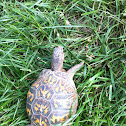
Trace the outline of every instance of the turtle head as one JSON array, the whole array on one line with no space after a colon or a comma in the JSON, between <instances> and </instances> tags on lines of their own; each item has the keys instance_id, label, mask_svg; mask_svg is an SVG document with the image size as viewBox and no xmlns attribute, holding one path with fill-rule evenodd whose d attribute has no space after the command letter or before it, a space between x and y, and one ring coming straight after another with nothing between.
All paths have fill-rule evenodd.
<instances>
[{"instance_id":1,"label":"turtle head","mask_svg":"<svg viewBox=\"0 0 126 126\"><path fill-rule=\"evenodd\" d=\"M64 58L63 47L61 46L57 46L59 47L55 47L53 52L51 64L51 69L54 71L62 71L63 64Z\"/></svg>"}]
</instances>

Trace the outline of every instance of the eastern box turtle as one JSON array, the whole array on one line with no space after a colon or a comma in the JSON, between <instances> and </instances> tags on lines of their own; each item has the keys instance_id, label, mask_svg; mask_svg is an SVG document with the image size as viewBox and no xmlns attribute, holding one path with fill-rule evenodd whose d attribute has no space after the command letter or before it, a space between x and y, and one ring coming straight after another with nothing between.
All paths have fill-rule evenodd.
<instances>
[{"instance_id":1,"label":"eastern box turtle","mask_svg":"<svg viewBox=\"0 0 126 126\"><path fill-rule=\"evenodd\" d=\"M78 102L77 93L75 85L73 81L73 77L75 73L83 64L83 62L74 66L67 71L66 72L63 68L62 70L64 58L63 48L61 46L57 46L59 47L54 48L54 50L51 63L52 66L51 69L44 69L40 74L37 80L33 83L28 92L27 97L27 102L26 107L27 113L31 121L31 124L28 126L49 126L59 124L64 122L69 119L70 114L71 115L74 115L76 112Z\"/></svg>"}]
</instances>

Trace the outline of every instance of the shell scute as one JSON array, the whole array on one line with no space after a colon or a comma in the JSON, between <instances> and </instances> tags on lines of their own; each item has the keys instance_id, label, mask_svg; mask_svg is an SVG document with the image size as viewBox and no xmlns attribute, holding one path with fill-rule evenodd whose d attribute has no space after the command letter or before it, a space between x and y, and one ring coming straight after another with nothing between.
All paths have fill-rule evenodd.
<instances>
[{"instance_id":1,"label":"shell scute","mask_svg":"<svg viewBox=\"0 0 126 126\"><path fill-rule=\"evenodd\" d=\"M56 71L54 74L58 77L60 77L64 79L65 79L69 76L68 75L66 72Z\"/></svg>"},{"instance_id":2,"label":"shell scute","mask_svg":"<svg viewBox=\"0 0 126 126\"><path fill-rule=\"evenodd\" d=\"M50 102L42 99L35 99L34 103L33 104L33 112L37 114L44 115L45 117L49 115L51 111L51 106Z\"/></svg>"},{"instance_id":3,"label":"shell scute","mask_svg":"<svg viewBox=\"0 0 126 126\"><path fill-rule=\"evenodd\" d=\"M47 100L51 99L54 93L52 88L48 85L42 85L38 88L37 93L37 97L40 98L40 97L45 99L49 99Z\"/></svg>"},{"instance_id":4,"label":"shell scute","mask_svg":"<svg viewBox=\"0 0 126 126\"><path fill-rule=\"evenodd\" d=\"M42 82L43 84L54 85L55 84L57 80L55 76L53 74L49 74L49 75L44 77Z\"/></svg>"},{"instance_id":5,"label":"shell scute","mask_svg":"<svg viewBox=\"0 0 126 126\"><path fill-rule=\"evenodd\" d=\"M41 84L42 78L38 78L32 85L31 87L35 89L37 89Z\"/></svg>"},{"instance_id":6,"label":"shell scute","mask_svg":"<svg viewBox=\"0 0 126 126\"><path fill-rule=\"evenodd\" d=\"M54 91L57 93L63 93L67 94L70 93L74 93L76 91L73 89L74 88L69 86L69 82L64 81L64 80L61 79L57 81L56 85L54 85Z\"/></svg>"},{"instance_id":7,"label":"shell scute","mask_svg":"<svg viewBox=\"0 0 126 126\"><path fill-rule=\"evenodd\" d=\"M35 115L37 114L33 115L32 119L31 120L33 123L34 124L38 126L50 126L50 124L47 118L41 115Z\"/></svg>"},{"instance_id":8,"label":"shell scute","mask_svg":"<svg viewBox=\"0 0 126 126\"><path fill-rule=\"evenodd\" d=\"M30 119L33 114L31 107L31 105L27 104L26 106L26 110L29 117L30 117Z\"/></svg>"},{"instance_id":9,"label":"shell scute","mask_svg":"<svg viewBox=\"0 0 126 126\"><path fill-rule=\"evenodd\" d=\"M69 112L67 111L53 111L49 116L50 123L53 125L54 125L65 122L69 117Z\"/></svg>"},{"instance_id":10,"label":"shell scute","mask_svg":"<svg viewBox=\"0 0 126 126\"><path fill-rule=\"evenodd\" d=\"M30 88L27 94L27 102L31 104L32 104L32 103L36 97L36 90L35 90L31 88Z\"/></svg>"},{"instance_id":11,"label":"shell scute","mask_svg":"<svg viewBox=\"0 0 126 126\"><path fill-rule=\"evenodd\" d=\"M51 103L54 111L55 110L70 110L74 100L77 100L75 96L72 94L68 95L64 95L60 94L62 95L55 95L53 99L52 97Z\"/></svg>"}]
</instances>

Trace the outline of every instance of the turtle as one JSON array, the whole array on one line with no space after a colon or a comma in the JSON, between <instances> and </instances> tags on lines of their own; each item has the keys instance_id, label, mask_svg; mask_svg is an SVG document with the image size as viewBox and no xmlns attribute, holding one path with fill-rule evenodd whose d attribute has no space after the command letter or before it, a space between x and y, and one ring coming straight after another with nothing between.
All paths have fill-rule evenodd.
<instances>
[{"instance_id":1,"label":"turtle","mask_svg":"<svg viewBox=\"0 0 126 126\"><path fill-rule=\"evenodd\" d=\"M70 116L74 115L76 112L77 107L78 103L78 97L77 90L74 83L73 78L74 75L76 71L80 69L81 66L83 66L83 62L81 62L78 64L74 66L67 71L64 69L63 68L64 55L62 46L57 46L59 47L55 47L53 53L51 61L51 69L44 69L39 75L37 80L33 83L28 92L27 95L26 110L29 117L32 123L26 126L51 126L63 123L68 120Z\"/></svg>"}]
</instances>

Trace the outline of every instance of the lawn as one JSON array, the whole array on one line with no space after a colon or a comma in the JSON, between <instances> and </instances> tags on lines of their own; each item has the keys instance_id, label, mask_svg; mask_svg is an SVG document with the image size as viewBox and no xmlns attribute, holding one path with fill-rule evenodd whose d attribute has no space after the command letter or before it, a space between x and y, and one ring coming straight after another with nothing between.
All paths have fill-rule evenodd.
<instances>
[{"instance_id":1,"label":"lawn","mask_svg":"<svg viewBox=\"0 0 126 126\"><path fill-rule=\"evenodd\" d=\"M24 126L30 123L29 119L26 112L26 105L27 93L33 82L37 79L38 75L42 70L51 68L51 58L54 47L59 45L63 46L65 55L64 65L64 69L68 70L70 68L74 65L82 61L84 62L84 66L75 74L74 79L78 94L79 103L76 115L70 118L65 124L69 124L72 126L126 126L126 4L125 0L70 0L72 1L64 0L16 0L1 0L0 3L0 126Z\"/></svg>"}]
</instances>

